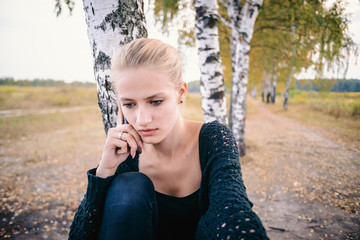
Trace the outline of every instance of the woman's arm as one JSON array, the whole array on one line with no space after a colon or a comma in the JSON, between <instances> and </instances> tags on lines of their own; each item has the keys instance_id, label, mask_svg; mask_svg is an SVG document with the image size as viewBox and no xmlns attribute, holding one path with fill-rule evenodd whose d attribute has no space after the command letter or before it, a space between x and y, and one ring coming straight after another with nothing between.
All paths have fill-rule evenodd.
<instances>
[{"instance_id":1,"label":"woman's arm","mask_svg":"<svg viewBox=\"0 0 360 240\"><path fill-rule=\"evenodd\" d=\"M96 176L96 168L92 169L87 172L88 180L88 184L86 193L75 214L74 219L70 228L69 239L73 240L92 239L97 239L98 232L101 222L103 209L106 193L112 181L116 174L120 174L126 172L134 171L138 171L138 156L137 154L134 160L129 156L124 162L120 164L116 171L115 175L105 178L101 178Z\"/></svg>"},{"instance_id":2,"label":"woman's arm","mask_svg":"<svg viewBox=\"0 0 360 240\"><path fill-rule=\"evenodd\" d=\"M196 239L268 239L264 228L259 218L252 210L252 203L248 200L245 187L242 178L238 151L235 140L230 130L225 126L216 122L209 124L206 134L207 147L204 150L207 158L205 177L208 182L208 186L209 207L205 214L200 219L197 230Z\"/></svg>"},{"instance_id":3,"label":"woman's arm","mask_svg":"<svg viewBox=\"0 0 360 240\"><path fill-rule=\"evenodd\" d=\"M76 212L74 219L70 228L69 239L79 240L86 239L97 239L97 232L99 228L101 222L102 212L104 202L107 190L114 176L112 176L105 178L101 178L96 176L96 168L87 171L88 179L88 184L86 193Z\"/></svg>"}]
</instances>

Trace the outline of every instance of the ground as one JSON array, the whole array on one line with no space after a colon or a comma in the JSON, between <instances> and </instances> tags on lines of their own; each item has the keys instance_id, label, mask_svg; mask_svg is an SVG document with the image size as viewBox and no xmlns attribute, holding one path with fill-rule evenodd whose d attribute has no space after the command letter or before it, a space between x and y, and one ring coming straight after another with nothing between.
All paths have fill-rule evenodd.
<instances>
[{"instance_id":1,"label":"ground","mask_svg":"<svg viewBox=\"0 0 360 240\"><path fill-rule=\"evenodd\" d=\"M344 144L327 139L322 131L316 131L304 126L293 120L285 117L281 114L276 114L270 111L268 105L252 100L256 111L247 118L246 129L248 148L247 155L242 164L243 175L249 197L254 203L254 209L260 217L271 239L359 239L360 232L359 207L359 193L360 179L359 174L360 156L358 150L348 147Z\"/></svg>"},{"instance_id":2,"label":"ground","mask_svg":"<svg viewBox=\"0 0 360 240\"><path fill-rule=\"evenodd\" d=\"M241 160L243 176L249 198L254 204L254 210L260 217L271 239L359 239L360 232L359 223L359 192L360 180L359 173L360 155L357 149L349 148L341 142L327 138L325 132L307 127L283 115L269 110L268 105L253 100L249 103L256 109L246 118L247 156ZM0 238L21 239L67 239L68 230L79 203L83 197L87 183L85 171L98 165L105 137L98 106L93 108L81 109L77 111L86 111L86 118L68 126L22 136L18 140L1 139L0 146L0 228Z\"/></svg>"}]
</instances>

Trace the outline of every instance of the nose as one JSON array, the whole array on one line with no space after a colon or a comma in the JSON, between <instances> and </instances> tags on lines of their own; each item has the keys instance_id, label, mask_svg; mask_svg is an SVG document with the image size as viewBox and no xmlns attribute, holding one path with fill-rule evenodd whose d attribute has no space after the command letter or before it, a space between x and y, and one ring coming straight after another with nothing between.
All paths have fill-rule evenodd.
<instances>
[{"instance_id":1,"label":"nose","mask_svg":"<svg viewBox=\"0 0 360 240\"><path fill-rule=\"evenodd\" d=\"M151 122L152 120L151 112L150 110L145 108L146 107L139 107L137 114L137 124L140 126L145 126Z\"/></svg>"}]
</instances>

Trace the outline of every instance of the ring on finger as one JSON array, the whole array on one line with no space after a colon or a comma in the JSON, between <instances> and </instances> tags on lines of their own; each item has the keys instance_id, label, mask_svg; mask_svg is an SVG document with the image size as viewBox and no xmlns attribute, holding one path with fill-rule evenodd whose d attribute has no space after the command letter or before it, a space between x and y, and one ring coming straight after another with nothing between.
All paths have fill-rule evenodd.
<instances>
[{"instance_id":1,"label":"ring on finger","mask_svg":"<svg viewBox=\"0 0 360 240\"><path fill-rule=\"evenodd\" d=\"M118 135L118 139L121 140L123 139L121 138L123 134L123 132L119 132Z\"/></svg>"}]
</instances>

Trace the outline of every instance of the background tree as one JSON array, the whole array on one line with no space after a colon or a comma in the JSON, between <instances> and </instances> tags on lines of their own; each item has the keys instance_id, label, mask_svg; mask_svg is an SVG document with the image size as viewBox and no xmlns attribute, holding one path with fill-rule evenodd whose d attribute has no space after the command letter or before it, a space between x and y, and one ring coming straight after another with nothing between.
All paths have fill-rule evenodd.
<instances>
[{"instance_id":1,"label":"background tree","mask_svg":"<svg viewBox=\"0 0 360 240\"><path fill-rule=\"evenodd\" d=\"M348 26L348 22L344 13L344 5L341 1L337 1L327 8L324 1L313 0L309 1L295 1L265 0L257 21L254 32L254 37L252 42L250 82L259 82L255 72L259 70L259 65L264 65L267 70L270 63L276 67L279 81L286 85L285 89L284 108L287 109L288 93L293 75L299 73L304 69L311 67L315 69L318 75L317 77L321 79L325 69L337 69L346 68L347 60L347 55L351 52L356 50L347 30Z\"/></svg>"},{"instance_id":2,"label":"background tree","mask_svg":"<svg viewBox=\"0 0 360 240\"><path fill-rule=\"evenodd\" d=\"M106 134L109 128L116 126L117 113L118 109L116 97L110 77L110 70L111 58L115 50L120 46L138 38L147 37L147 33L143 8L143 0L108 0L104 1L88 0L83 0L86 19L88 29L88 36L93 53L94 69L95 78L97 85L98 104L101 109L102 117Z\"/></svg>"},{"instance_id":3,"label":"background tree","mask_svg":"<svg viewBox=\"0 0 360 240\"><path fill-rule=\"evenodd\" d=\"M232 130L240 151L240 156L245 156L245 126L246 104L246 98L248 78L249 64L250 42L252 38L254 25L261 6L263 1L261 0L246 0L242 6L240 1L233 1L229 0L222 3L227 9L228 20L222 17L224 23L231 29L230 38L230 45L232 68L232 73L231 98L229 118L229 125Z\"/></svg>"},{"instance_id":4,"label":"background tree","mask_svg":"<svg viewBox=\"0 0 360 240\"><path fill-rule=\"evenodd\" d=\"M178 30L179 38L178 45L193 46L195 42L195 34L198 47L200 74L200 88L202 99L202 107L204 114L204 122L216 120L227 125L227 116L226 101L222 65L222 61L220 53L218 31L218 6L216 0L211 0L207 1L203 0L187 1L163 0L155 0L155 7L154 11L156 20L161 23L163 33L168 33L169 26L176 23L181 26ZM191 9L195 6L196 12L196 19L191 20L187 17L181 19L181 12Z\"/></svg>"},{"instance_id":5,"label":"background tree","mask_svg":"<svg viewBox=\"0 0 360 240\"><path fill-rule=\"evenodd\" d=\"M237 141L241 155L245 155L245 130L246 96L249 72L251 81L249 86L255 86L261 82L262 74L269 75L272 82L269 91L274 102L275 98L275 86L287 83L288 89L294 74L299 73L302 69L314 66L320 78L325 68L333 68L346 65L346 54L353 50L353 43L347 32L348 23L345 17L343 4L339 0L326 9L322 0L296 1L265 0L256 25L254 24L263 0L232 1L224 0L221 3L220 14L224 24L220 24L220 32L225 34L221 39L221 49L230 49L230 54L228 55L222 51L221 55L231 56L231 97L229 123ZM220 104L222 100L223 86L218 76L222 74L220 68L216 68L213 75L204 79L217 79L215 84L209 84L209 90L202 93L207 99L218 98L220 111L213 108L214 104L205 104L210 108L204 109L205 121L213 120L210 116L219 113L226 118L226 111L222 111L224 104ZM170 22L178 12L190 6L189 1L157 0L155 4L155 16L164 24ZM216 2L207 2L197 1L197 20L200 20L211 6L216 6ZM183 31L179 39L190 39L187 43L191 44L195 30ZM212 10L211 14L206 19L207 23L217 23L217 12ZM228 86L229 61L225 61L225 78ZM207 56L200 59L212 60L218 54L214 52ZM106 96L111 99L112 92L106 92ZM249 70L249 56L251 52L251 66ZM106 113L113 112L114 108L110 107ZM215 116L219 121L224 122L222 117ZM107 59L96 56L95 63L100 59ZM190 21L184 21L183 26L188 25ZM105 105L105 101L99 101L99 105ZM103 82L107 83L105 73ZM198 34L205 32L198 29ZM208 74L207 70L200 72ZM219 64L220 60L214 60ZM200 35L201 40L205 39Z\"/></svg>"},{"instance_id":6,"label":"background tree","mask_svg":"<svg viewBox=\"0 0 360 240\"><path fill-rule=\"evenodd\" d=\"M195 22L198 50L200 70L201 74L200 79L200 87L202 99L202 108L204 112L204 121L207 122L217 120L222 123L227 124L227 116L226 101L224 89L224 82L219 45L218 28L218 6L216 0L195 0L196 18Z\"/></svg>"}]
</instances>

